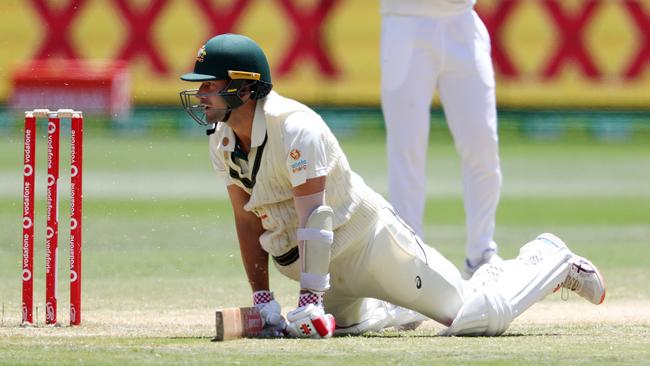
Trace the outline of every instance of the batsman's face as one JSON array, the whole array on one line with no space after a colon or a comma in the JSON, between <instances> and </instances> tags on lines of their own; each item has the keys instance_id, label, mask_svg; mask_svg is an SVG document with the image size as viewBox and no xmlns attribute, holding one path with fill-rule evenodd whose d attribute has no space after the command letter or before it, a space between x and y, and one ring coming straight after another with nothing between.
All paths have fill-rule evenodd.
<instances>
[{"instance_id":1,"label":"batsman's face","mask_svg":"<svg viewBox=\"0 0 650 366\"><path fill-rule=\"evenodd\" d=\"M215 123L224 120L228 106L221 96L217 94L227 86L227 80L217 80L215 81L211 81L203 82L196 95L199 100L199 103L203 106L207 121L211 123Z\"/></svg>"}]
</instances>

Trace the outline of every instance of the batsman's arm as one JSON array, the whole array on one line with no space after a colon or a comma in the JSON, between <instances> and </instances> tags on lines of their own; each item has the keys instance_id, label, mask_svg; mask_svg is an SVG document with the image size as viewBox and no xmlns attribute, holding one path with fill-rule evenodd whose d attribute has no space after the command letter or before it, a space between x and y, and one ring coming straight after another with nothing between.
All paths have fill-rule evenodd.
<instances>
[{"instance_id":1,"label":"batsman's arm","mask_svg":"<svg viewBox=\"0 0 650 366\"><path fill-rule=\"evenodd\" d=\"M239 242L242 259L249 283L253 292L263 290L269 290L268 264L269 258L268 254L261 246L259 240L264 231L260 219L252 213L245 210L244 206L250 198L249 194L239 187L235 185L228 185L227 189L233 209L237 234Z\"/></svg>"},{"instance_id":2,"label":"batsman's arm","mask_svg":"<svg viewBox=\"0 0 650 366\"><path fill-rule=\"evenodd\" d=\"M325 190L326 180L326 176L321 176L314 178L308 179L302 184L297 186L292 189L294 196L305 196L314 194Z\"/></svg>"}]
</instances>

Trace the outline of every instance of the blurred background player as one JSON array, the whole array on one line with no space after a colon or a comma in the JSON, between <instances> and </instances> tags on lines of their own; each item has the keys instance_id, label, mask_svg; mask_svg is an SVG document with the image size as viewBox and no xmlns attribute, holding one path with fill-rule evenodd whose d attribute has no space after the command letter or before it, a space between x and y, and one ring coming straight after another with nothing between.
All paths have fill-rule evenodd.
<instances>
[{"instance_id":1,"label":"blurred background player","mask_svg":"<svg viewBox=\"0 0 650 366\"><path fill-rule=\"evenodd\" d=\"M389 177L389 199L399 215L423 238L423 217L426 198L426 158L430 123L430 109L434 92L438 90L448 125L462 162L463 190L466 219L466 244L465 277L469 277L483 264L500 260L494 240L495 216L500 194L502 180L499 162L494 72L491 59L489 34L473 8L475 0L381 0L382 24L381 47L381 101L387 132L388 173Z\"/></svg>"},{"instance_id":2,"label":"blurred background player","mask_svg":"<svg viewBox=\"0 0 650 366\"><path fill-rule=\"evenodd\" d=\"M522 247L516 259L484 266L468 281L463 280L457 268L437 251L423 243L395 213L388 202L364 183L363 179L351 170L339 143L321 117L306 106L272 91L270 68L264 52L252 39L236 34L224 34L212 38L198 51L193 72L182 75L183 80L200 83L200 87L180 92L183 107L199 124L208 126L210 152L214 168L223 177L233 209L242 260L253 295L253 302L259 310L266 326L285 328L280 306L270 291L268 267L270 256L279 272L301 283L297 308L287 314L286 330L294 337L326 338L335 334L358 334L390 327L408 327L429 318L448 326L445 335L498 335L504 332L515 318L536 302L564 286L595 304L601 303L606 295L603 279L591 262L572 253L560 239L551 234L543 234Z\"/></svg>"}]
</instances>

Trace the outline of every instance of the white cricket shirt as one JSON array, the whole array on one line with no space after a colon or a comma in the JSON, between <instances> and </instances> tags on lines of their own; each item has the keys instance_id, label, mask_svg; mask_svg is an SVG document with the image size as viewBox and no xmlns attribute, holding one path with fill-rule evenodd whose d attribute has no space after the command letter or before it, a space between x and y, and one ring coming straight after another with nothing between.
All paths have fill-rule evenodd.
<instances>
[{"instance_id":1,"label":"white cricket shirt","mask_svg":"<svg viewBox=\"0 0 650 366\"><path fill-rule=\"evenodd\" d=\"M226 185L235 184L250 194L250 199L244 208L260 218L265 231L260 238L261 246L274 257L281 257L297 246L296 234L298 227L298 218L294 208L292 188L304 183L308 179L326 175L325 204L333 208L334 242L332 246L333 259L345 247L366 237L377 218L376 212L387 203L367 186L364 181L350 169L348 162L336 139L320 116L304 105L271 92L267 97L258 101L253 121L252 136L252 146L246 160L237 157L234 131L224 123L219 123L215 132L209 139L210 155L215 170L224 178Z\"/></svg>"}]
</instances>

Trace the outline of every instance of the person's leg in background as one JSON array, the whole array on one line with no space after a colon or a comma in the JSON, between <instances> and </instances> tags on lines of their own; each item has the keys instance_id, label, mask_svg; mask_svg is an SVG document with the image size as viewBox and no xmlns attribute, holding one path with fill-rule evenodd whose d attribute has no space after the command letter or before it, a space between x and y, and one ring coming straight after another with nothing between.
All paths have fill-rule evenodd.
<instances>
[{"instance_id":1,"label":"person's leg in background","mask_svg":"<svg viewBox=\"0 0 650 366\"><path fill-rule=\"evenodd\" d=\"M382 74L381 89L382 109L387 129L388 181L389 200L401 218L421 237L423 236L423 216L426 199L426 159L430 121L430 110L431 102L436 86L436 60L439 56L431 45L439 36L439 25L425 18L397 16L384 16L382 21L381 58Z\"/></svg>"},{"instance_id":2,"label":"person's leg in background","mask_svg":"<svg viewBox=\"0 0 650 366\"><path fill-rule=\"evenodd\" d=\"M494 73L490 53L490 42L488 32L474 11L457 17L448 23L446 31L447 36L445 68L439 77L439 85L440 95L448 125L454 138L456 148L461 157L462 165L464 205L466 214L466 251L465 276L469 278L482 264L501 259L497 255L497 245L494 241L495 217L500 195L502 179L499 156Z\"/></svg>"}]
</instances>

